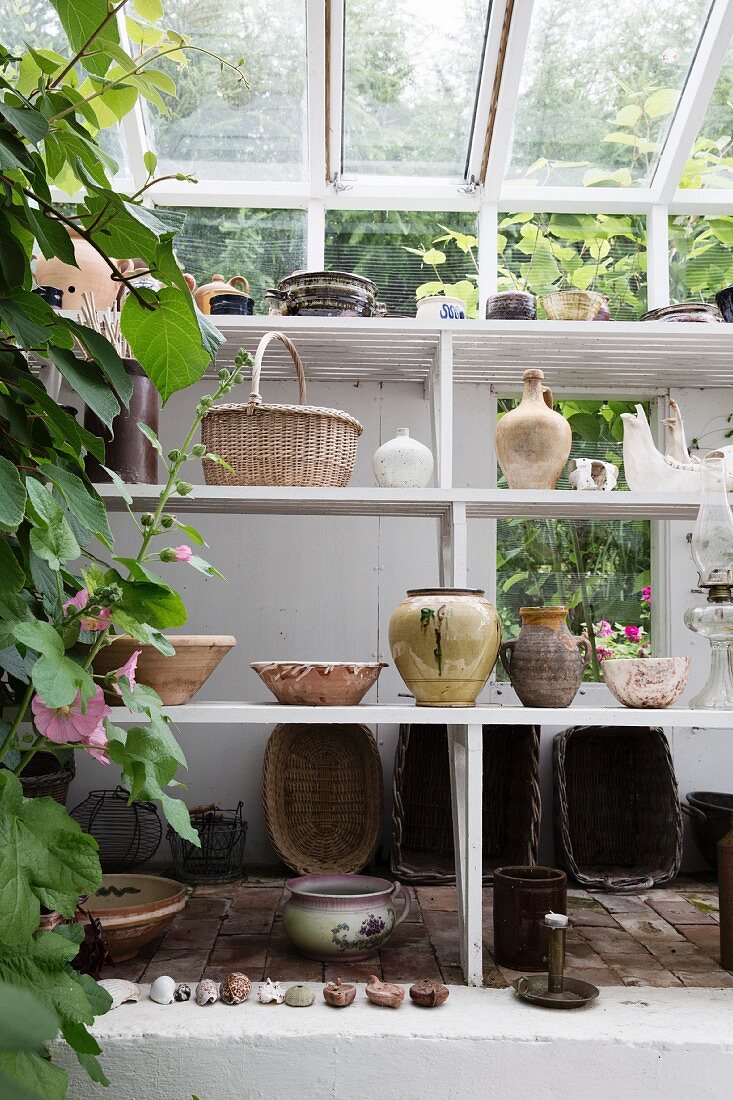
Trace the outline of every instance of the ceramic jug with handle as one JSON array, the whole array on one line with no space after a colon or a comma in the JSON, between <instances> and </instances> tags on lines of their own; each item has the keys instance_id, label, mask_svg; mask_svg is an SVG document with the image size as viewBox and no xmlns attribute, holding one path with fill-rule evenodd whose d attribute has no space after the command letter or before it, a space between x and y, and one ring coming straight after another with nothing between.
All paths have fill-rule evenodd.
<instances>
[{"instance_id":1,"label":"ceramic jug with handle","mask_svg":"<svg viewBox=\"0 0 733 1100\"><path fill-rule=\"evenodd\" d=\"M510 489L554 489L569 456L572 440L572 430L567 420L553 409L553 396L549 387L543 385L544 373L538 369L530 369L523 372L524 390L520 404L502 417L496 424L495 447L500 467L506 478Z\"/></svg>"},{"instance_id":2,"label":"ceramic jug with handle","mask_svg":"<svg viewBox=\"0 0 733 1100\"><path fill-rule=\"evenodd\" d=\"M211 311L211 296L222 294L239 294L245 297L249 296L250 285L247 279L241 275L233 275L227 280L222 274L214 274L211 281L194 290L194 298L199 309L203 313L208 315Z\"/></svg>"}]
</instances>

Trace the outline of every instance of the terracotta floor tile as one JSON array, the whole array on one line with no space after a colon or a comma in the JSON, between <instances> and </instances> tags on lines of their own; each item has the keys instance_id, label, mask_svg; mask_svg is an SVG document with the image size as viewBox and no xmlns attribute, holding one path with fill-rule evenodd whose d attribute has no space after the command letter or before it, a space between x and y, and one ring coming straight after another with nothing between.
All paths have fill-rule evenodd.
<instances>
[{"instance_id":1,"label":"terracotta floor tile","mask_svg":"<svg viewBox=\"0 0 733 1100\"><path fill-rule=\"evenodd\" d=\"M267 952L267 939L263 937L245 936L236 936L220 937L216 943L210 957L211 966L227 966L233 970L241 969L247 972L247 967L254 967L264 965Z\"/></svg>"},{"instance_id":2,"label":"terracotta floor tile","mask_svg":"<svg viewBox=\"0 0 733 1100\"><path fill-rule=\"evenodd\" d=\"M635 895L598 893L592 896L603 905L603 907L613 914L622 913L643 913L648 912L648 908L643 900ZM649 913L650 916L654 914Z\"/></svg>"},{"instance_id":3,"label":"terracotta floor tile","mask_svg":"<svg viewBox=\"0 0 733 1100\"><path fill-rule=\"evenodd\" d=\"M594 968L573 968L568 966L566 973L568 977L572 977L587 982L600 988L605 987L617 986L621 983L618 976L613 970L608 967L603 966Z\"/></svg>"},{"instance_id":4,"label":"terracotta floor tile","mask_svg":"<svg viewBox=\"0 0 733 1100\"><path fill-rule=\"evenodd\" d=\"M163 948L194 947L198 945L212 947L219 931L220 924L218 920L204 920L183 921L179 919L170 926L163 939Z\"/></svg>"},{"instance_id":5,"label":"terracotta floor tile","mask_svg":"<svg viewBox=\"0 0 733 1100\"><path fill-rule=\"evenodd\" d=\"M427 951L415 952L405 949L397 949L383 953L382 960L383 980L404 983L412 983L423 978L427 978L441 982L442 976L432 952Z\"/></svg>"},{"instance_id":6,"label":"terracotta floor tile","mask_svg":"<svg viewBox=\"0 0 733 1100\"><path fill-rule=\"evenodd\" d=\"M205 955L189 953L162 957L158 955L149 962L141 980L152 983L158 976L166 974L181 982L199 981L207 965L207 959Z\"/></svg>"},{"instance_id":7,"label":"terracotta floor tile","mask_svg":"<svg viewBox=\"0 0 733 1100\"><path fill-rule=\"evenodd\" d=\"M259 909L272 907L274 909L283 896L283 890L278 888L259 886L245 886L238 889L233 896L231 909L236 910L248 908L255 908Z\"/></svg>"},{"instance_id":8,"label":"terracotta floor tile","mask_svg":"<svg viewBox=\"0 0 733 1100\"><path fill-rule=\"evenodd\" d=\"M714 918L708 913L702 912L683 897L669 902L665 899L649 898L647 904L658 912L663 919L676 926L714 924Z\"/></svg>"},{"instance_id":9,"label":"terracotta floor tile","mask_svg":"<svg viewBox=\"0 0 733 1100\"><path fill-rule=\"evenodd\" d=\"M625 986L649 986L662 988L669 987L681 987L682 983L676 976L663 969L637 969L625 967L617 967L616 970Z\"/></svg>"},{"instance_id":10,"label":"terracotta floor tile","mask_svg":"<svg viewBox=\"0 0 733 1100\"><path fill-rule=\"evenodd\" d=\"M421 909L456 913L458 909L456 888L451 886L436 886L434 887L416 887L416 893Z\"/></svg>"},{"instance_id":11,"label":"terracotta floor tile","mask_svg":"<svg viewBox=\"0 0 733 1100\"><path fill-rule=\"evenodd\" d=\"M148 960L138 956L137 958L112 965L105 966L102 970L101 977L105 979L110 978L116 978L136 982L140 981L142 975L148 964Z\"/></svg>"},{"instance_id":12,"label":"terracotta floor tile","mask_svg":"<svg viewBox=\"0 0 733 1100\"><path fill-rule=\"evenodd\" d=\"M675 970L676 975L685 986L701 988L733 988L733 975L717 967L717 970L698 971Z\"/></svg>"},{"instance_id":13,"label":"terracotta floor tile","mask_svg":"<svg viewBox=\"0 0 733 1100\"><path fill-rule=\"evenodd\" d=\"M683 943L684 939L680 932L662 917L653 913L650 917L640 916L633 914L616 914L617 923L636 940L646 946L656 942Z\"/></svg>"},{"instance_id":14,"label":"terracotta floor tile","mask_svg":"<svg viewBox=\"0 0 733 1100\"><path fill-rule=\"evenodd\" d=\"M274 916L272 908L249 908L232 909L221 923L219 935L226 937L231 935L244 934L268 936L272 928Z\"/></svg>"},{"instance_id":15,"label":"terracotta floor tile","mask_svg":"<svg viewBox=\"0 0 733 1100\"><path fill-rule=\"evenodd\" d=\"M288 953L273 952L267 954L263 974L275 981L289 982L298 981L308 981L319 982L323 981L324 964L315 960L311 960L301 956L294 956Z\"/></svg>"},{"instance_id":16,"label":"terracotta floor tile","mask_svg":"<svg viewBox=\"0 0 733 1100\"><path fill-rule=\"evenodd\" d=\"M580 908L572 907L568 907L568 914L571 926L586 927L605 927L618 928L618 923L613 915L606 911L601 905Z\"/></svg>"},{"instance_id":17,"label":"terracotta floor tile","mask_svg":"<svg viewBox=\"0 0 733 1100\"><path fill-rule=\"evenodd\" d=\"M223 917L230 903L230 899L217 896L198 896L194 894L188 901L185 908L178 919L192 920L197 919L219 919Z\"/></svg>"},{"instance_id":18,"label":"terracotta floor tile","mask_svg":"<svg viewBox=\"0 0 733 1100\"><path fill-rule=\"evenodd\" d=\"M349 963L347 960L326 964L324 970L324 982L332 982L339 978L344 982L355 983L365 983L371 975L375 974L381 978L383 973L379 956L370 961L354 962ZM359 993L356 998L359 999L361 994Z\"/></svg>"},{"instance_id":19,"label":"terracotta floor tile","mask_svg":"<svg viewBox=\"0 0 733 1100\"><path fill-rule=\"evenodd\" d=\"M216 884L197 886L193 887L193 898L210 897L216 897L227 900L233 897L238 887L238 882L223 884Z\"/></svg>"}]
</instances>

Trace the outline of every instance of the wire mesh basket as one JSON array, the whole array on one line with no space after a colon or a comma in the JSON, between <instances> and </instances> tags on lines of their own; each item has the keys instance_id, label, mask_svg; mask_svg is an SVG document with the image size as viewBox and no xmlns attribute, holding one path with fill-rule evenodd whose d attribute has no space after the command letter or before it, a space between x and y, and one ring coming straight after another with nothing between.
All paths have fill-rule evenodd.
<instances>
[{"instance_id":1,"label":"wire mesh basket","mask_svg":"<svg viewBox=\"0 0 733 1100\"><path fill-rule=\"evenodd\" d=\"M243 804L241 800L235 810L222 810L216 805L195 807L189 811L191 824L199 836L202 846L198 848L178 835L170 826L167 831L176 877L182 881L197 884L231 881L242 876L248 823L242 817Z\"/></svg>"},{"instance_id":2,"label":"wire mesh basket","mask_svg":"<svg viewBox=\"0 0 733 1100\"><path fill-rule=\"evenodd\" d=\"M129 792L119 785L116 789L92 790L86 799L71 810L70 815L84 830L95 838L99 846L99 855L102 868L105 872L114 873L126 872L141 865L150 859L157 851L162 838L162 826L155 803L136 800L129 804Z\"/></svg>"}]
</instances>

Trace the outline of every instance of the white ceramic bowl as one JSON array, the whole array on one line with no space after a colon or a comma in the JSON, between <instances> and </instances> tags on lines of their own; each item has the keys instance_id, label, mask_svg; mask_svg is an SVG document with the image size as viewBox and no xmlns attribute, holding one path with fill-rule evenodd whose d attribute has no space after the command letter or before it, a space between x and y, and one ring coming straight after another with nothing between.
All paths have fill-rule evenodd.
<instances>
[{"instance_id":1,"label":"white ceramic bowl","mask_svg":"<svg viewBox=\"0 0 733 1100\"><path fill-rule=\"evenodd\" d=\"M666 708L675 702L685 690L690 672L690 659L686 657L668 657L656 658L641 658L609 659L604 661L602 665L605 682L616 699L626 706L636 708Z\"/></svg>"}]
</instances>

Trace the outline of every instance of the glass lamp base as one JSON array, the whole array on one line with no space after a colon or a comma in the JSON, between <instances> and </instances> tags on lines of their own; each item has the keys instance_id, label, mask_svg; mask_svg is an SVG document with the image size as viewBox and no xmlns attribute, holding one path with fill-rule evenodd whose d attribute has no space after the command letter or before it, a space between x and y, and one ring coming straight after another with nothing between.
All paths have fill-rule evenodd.
<instances>
[{"instance_id":1,"label":"glass lamp base","mask_svg":"<svg viewBox=\"0 0 733 1100\"><path fill-rule=\"evenodd\" d=\"M729 655L729 642L711 641L711 664L710 671L707 681L701 690L689 703L690 709L733 709L733 680Z\"/></svg>"}]
</instances>

